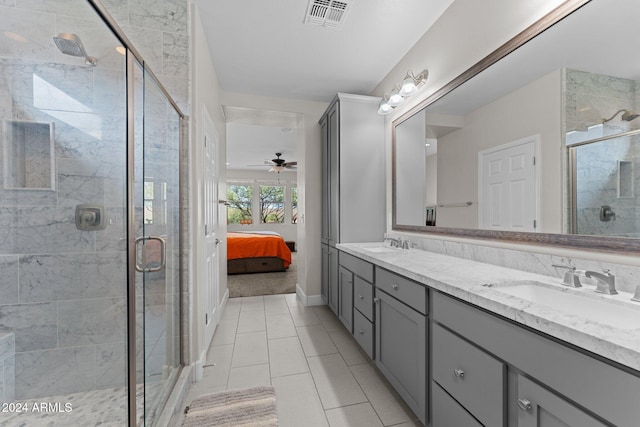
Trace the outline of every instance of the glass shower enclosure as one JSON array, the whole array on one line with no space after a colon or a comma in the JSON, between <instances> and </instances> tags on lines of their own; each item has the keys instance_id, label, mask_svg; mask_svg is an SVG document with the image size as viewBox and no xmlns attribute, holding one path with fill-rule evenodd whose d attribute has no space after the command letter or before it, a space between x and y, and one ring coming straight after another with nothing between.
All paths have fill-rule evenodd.
<instances>
[{"instance_id":1,"label":"glass shower enclosure","mask_svg":"<svg viewBox=\"0 0 640 427\"><path fill-rule=\"evenodd\" d=\"M80 0L61 0L42 2L2 2L0 9L0 123L1 129L0 226L0 425L152 425L157 421L181 370L180 293L180 144L184 117L140 56L99 3Z\"/></svg>"}]
</instances>

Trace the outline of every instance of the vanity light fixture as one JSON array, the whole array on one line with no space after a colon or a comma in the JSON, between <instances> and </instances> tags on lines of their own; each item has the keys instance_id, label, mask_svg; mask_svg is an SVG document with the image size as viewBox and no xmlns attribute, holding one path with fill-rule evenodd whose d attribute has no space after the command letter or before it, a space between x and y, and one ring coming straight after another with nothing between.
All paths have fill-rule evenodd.
<instances>
[{"instance_id":1,"label":"vanity light fixture","mask_svg":"<svg viewBox=\"0 0 640 427\"><path fill-rule=\"evenodd\" d=\"M389 95L384 97L380 102L377 114L384 115L391 113L393 109L403 103L406 98L416 93L419 87L423 85L426 81L428 76L428 70L425 69L416 75L410 70L407 73L401 85L395 84Z\"/></svg>"}]
</instances>

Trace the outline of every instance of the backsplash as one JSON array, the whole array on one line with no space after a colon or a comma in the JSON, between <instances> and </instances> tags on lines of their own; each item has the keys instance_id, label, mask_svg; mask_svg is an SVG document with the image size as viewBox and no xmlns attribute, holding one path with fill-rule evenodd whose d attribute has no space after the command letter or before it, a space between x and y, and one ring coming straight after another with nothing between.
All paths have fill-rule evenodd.
<instances>
[{"instance_id":1,"label":"backsplash","mask_svg":"<svg viewBox=\"0 0 640 427\"><path fill-rule=\"evenodd\" d=\"M411 240L415 248L427 251L501 266L557 278L559 283L564 275L565 269L553 267L552 264L570 265L580 270L602 271L609 268L616 278L616 288L620 291L633 293L637 285L640 285L640 267L608 262L600 262L596 261L549 254L533 253L524 251L491 247L422 237L411 235L407 237Z\"/></svg>"}]
</instances>

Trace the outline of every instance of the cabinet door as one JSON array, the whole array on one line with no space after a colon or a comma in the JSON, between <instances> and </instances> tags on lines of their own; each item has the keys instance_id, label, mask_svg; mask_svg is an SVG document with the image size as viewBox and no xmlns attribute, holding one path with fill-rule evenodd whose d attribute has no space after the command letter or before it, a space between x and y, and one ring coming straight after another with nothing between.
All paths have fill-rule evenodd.
<instances>
[{"instance_id":1,"label":"cabinet door","mask_svg":"<svg viewBox=\"0 0 640 427\"><path fill-rule=\"evenodd\" d=\"M328 284L328 304L332 311L338 316L338 303L339 299L338 284L338 250L329 246L328 251L328 266L327 270Z\"/></svg>"},{"instance_id":2,"label":"cabinet door","mask_svg":"<svg viewBox=\"0 0 640 427\"><path fill-rule=\"evenodd\" d=\"M328 153L329 162L328 166L329 182L328 200L329 216L329 220L328 224L329 228L329 244L334 245L340 242L339 234L340 230L339 217L340 217L339 196L339 164L340 160L339 153L339 103L335 103L327 115L328 129Z\"/></svg>"},{"instance_id":3,"label":"cabinet door","mask_svg":"<svg viewBox=\"0 0 640 427\"><path fill-rule=\"evenodd\" d=\"M518 427L605 427L605 425L574 405L523 376L519 374L518 379L518 391L517 395L518 413Z\"/></svg>"},{"instance_id":4,"label":"cabinet door","mask_svg":"<svg viewBox=\"0 0 640 427\"><path fill-rule=\"evenodd\" d=\"M321 237L322 244L329 244L329 223L330 209L329 202L330 204L329 191L329 130L328 119L325 117L321 123L322 151L322 177L321 181L322 201L322 214Z\"/></svg>"},{"instance_id":5,"label":"cabinet door","mask_svg":"<svg viewBox=\"0 0 640 427\"><path fill-rule=\"evenodd\" d=\"M353 286L354 274L343 266L339 266L339 270L338 293L339 291L338 308L338 317L342 322L350 333L353 333Z\"/></svg>"},{"instance_id":6,"label":"cabinet door","mask_svg":"<svg viewBox=\"0 0 640 427\"><path fill-rule=\"evenodd\" d=\"M427 342L426 317L383 292L376 289L376 344L375 358L376 365L422 422L426 424L427 412L426 404L427 400L426 390Z\"/></svg>"},{"instance_id":7,"label":"cabinet door","mask_svg":"<svg viewBox=\"0 0 640 427\"><path fill-rule=\"evenodd\" d=\"M323 300L326 304L329 304L329 249L328 245L322 244L321 247L321 293Z\"/></svg>"}]
</instances>

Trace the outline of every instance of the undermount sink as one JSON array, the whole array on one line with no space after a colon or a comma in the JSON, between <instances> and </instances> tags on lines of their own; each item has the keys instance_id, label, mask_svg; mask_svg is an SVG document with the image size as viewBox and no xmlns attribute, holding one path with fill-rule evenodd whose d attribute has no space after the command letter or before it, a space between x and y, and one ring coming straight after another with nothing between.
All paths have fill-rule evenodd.
<instances>
[{"instance_id":1,"label":"undermount sink","mask_svg":"<svg viewBox=\"0 0 640 427\"><path fill-rule=\"evenodd\" d=\"M624 301L609 297L593 294L593 288L581 288L577 289L563 288L535 281L518 281L495 286L494 290L563 312L581 317L588 320L621 329L628 330L640 329L640 306L636 307Z\"/></svg>"},{"instance_id":2,"label":"undermount sink","mask_svg":"<svg viewBox=\"0 0 640 427\"><path fill-rule=\"evenodd\" d=\"M399 250L398 248L394 248L386 246L372 246L368 247L363 245L363 249L367 250L367 251L380 253L387 252L395 252Z\"/></svg>"}]
</instances>

